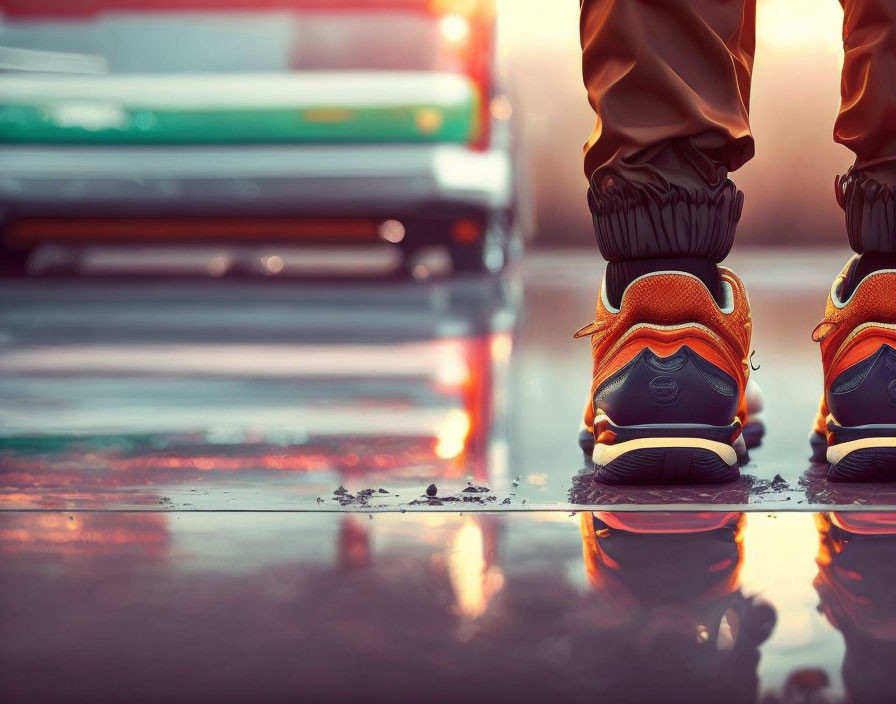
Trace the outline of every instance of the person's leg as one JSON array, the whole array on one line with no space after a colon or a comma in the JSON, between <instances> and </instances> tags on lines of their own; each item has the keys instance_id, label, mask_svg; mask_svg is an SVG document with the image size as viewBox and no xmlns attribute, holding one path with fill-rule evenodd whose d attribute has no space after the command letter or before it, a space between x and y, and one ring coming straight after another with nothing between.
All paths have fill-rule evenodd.
<instances>
[{"instance_id":1,"label":"person's leg","mask_svg":"<svg viewBox=\"0 0 896 704\"><path fill-rule=\"evenodd\" d=\"M755 41L755 0L582 0L580 22L584 80L596 118L595 128L585 147L585 173L590 182L589 197L597 242L608 264L607 280L609 300L617 302L630 280L652 268L670 268L669 259L682 259L677 264L701 277L718 295L718 280L715 267L730 251L743 199L727 175L752 157L754 148L748 121L749 92Z\"/></svg>"},{"instance_id":2,"label":"person's leg","mask_svg":"<svg viewBox=\"0 0 896 704\"><path fill-rule=\"evenodd\" d=\"M738 477L737 459L743 456L751 319L743 285L732 271L716 266L730 252L743 198L727 175L753 156L753 142L747 118L755 31L755 0L582 0L580 21L584 80L597 120L585 150L585 169L590 185L588 196L599 250L608 262L594 321L575 335L591 338L594 364L591 391L580 443L592 456L598 478L607 481L645 483L727 481Z\"/></svg>"},{"instance_id":3,"label":"person's leg","mask_svg":"<svg viewBox=\"0 0 896 704\"><path fill-rule=\"evenodd\" d=\"M841 105L834 129L834 139L852 150L857 157L848 174L837 179L837 197L846 214L847 232L851 248L862 256L850 272L844 287L844 294L850 294L865 276L878 269L896 266L896 4L891 0L841 0L844 10L843 34L845 54L841 83Z\"/></svg>"},{"instance_id":4,"label":"person's leg","mask_svg":"<svg viewBox=\"0 0 896 704\"><path fill-rule=\"evenodd\" d=\"M841 108L835 123L834 139L854 151L857 159L847 174L836 179L836 198L845 211L848 240L856 254L841 272L830 292L825 317L812 335L821 345L825 393L816 420L813 437L816 459L830 462L829 478L843 480L896 480L896 3L891 0L841 0L844 10L844 40L845 56L841 85Z\"/></svg>"}]
</instances>

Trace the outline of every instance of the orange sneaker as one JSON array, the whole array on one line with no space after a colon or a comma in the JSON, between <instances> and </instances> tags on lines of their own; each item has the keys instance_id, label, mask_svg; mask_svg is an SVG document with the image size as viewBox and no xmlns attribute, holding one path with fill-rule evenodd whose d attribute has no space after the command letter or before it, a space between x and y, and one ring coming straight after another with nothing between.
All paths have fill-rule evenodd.
<instances>
[{"instance_id":1,"label":"orange sneaker","mask_svg":"<svg viewBox=\"0 0 896 704\"><path fill-rule=\"evenodd\" d=\"M814 330L813 339L820 343L824 376L824 393L812 432L813 460L829 462L828 478L837 481L896 481L896 270L881 270L865 277L847 300L840 300L839 292L848 272L858 258L854 256L834 282L828 298L825 318Z\"/></svg>"},{"instance_id":2,"label":"orange sneaker","mask_svg":"<svg viewBox=\"0 0 896 704\"><path fill-rule=\"evenodd\" d=\"M610 483L660 484L677 483L724 483L739 478L739 461L747 457L743 431L748 416L747 389L750 368L748 360L752 328L749 304L742 281L729 269L720 267L724 300L720 306L702 281L684 272L658 272L637 278L625 289L619 310L608 303L604 283L597 302L595 321L576 332L575 337L592 337L593 378L579 445L592 456L596 479ZM762 433L761 425L753 427L752 438L757 445Z\"/></svg>"}]
</instances>

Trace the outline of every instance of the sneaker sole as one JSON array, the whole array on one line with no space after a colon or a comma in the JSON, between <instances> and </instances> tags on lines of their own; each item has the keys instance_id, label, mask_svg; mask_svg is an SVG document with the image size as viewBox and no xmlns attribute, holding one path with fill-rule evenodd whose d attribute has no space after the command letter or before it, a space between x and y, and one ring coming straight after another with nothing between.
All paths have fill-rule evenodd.
<instances>
[{"instance_id":1,"label":"sneaker sole","mask_svg":"<svg viewBox=\"0 0 896 704\"><path fill-rule=\"evenodd\" d=\"M830 438L831 443L825 450L825 458L829 464L828 480L844 482L896 482L896 383L896 342L887 341L879 346L876 352L845 370L831 381L826 397L829 414L826 426L825 446ZM835 418L843 420L846 424L842 426Z\"/></svg>"},{"instance_id":2,"label":"sneaker sole","mask_svg":"<svg viewBox=\"0 0 896 704\"><path fill-rule=\"evenodd\" d=\"M870 437L832 445L827 448L826 458L830 466L827 475L828 480L842 482L896 482L896 437Z\"/></svg>"},{"instance_id":3,"label":"sneaker sole","mask_svg":"<svg viewBox=\"0 0 896 704\"><path fill-rule=\"evenodd\" d=\"M579 436L579 445L585 455L590 457L595 468L595 480L613 484L718 484L736 481L740 477L739 466L749 460L747 449L758 445L764 432L762 423L748 424L733 445L721 438L730 438L737 426L720 427L682 424L665 426L655 425L614 428L622 440L613 444L595 444L592 432L582 427Z\"/></svg>"},{"instance_id":4,"label":"sneaker sole","mask_svg":"<svg viewBox=\"0 0 896 704\"><path fill-rule=\"evenodd\" d=\"M829 431L838 442L828 447L826 435L816 432L810 433L810 445L812 449L811 461L815 463L825 463L829 465L826 479L836 482L896 482L896 425L872 425L845 427L830 421L827 426Z\"/></svg>"},{"instance_id":5,"label":"sneaker sole","mask_svg":"<svg viewBox=\"0 0 896 704\"><path fill-rule=\"evenodd\" d=\"M718 484L736 481L740 476L737 450L732 445L698 438L660 437L634 440L611 445L595 444L592 456L595 480L611 484L637 484L641 485L670 484Z\"/></svg>"}]
</instances>

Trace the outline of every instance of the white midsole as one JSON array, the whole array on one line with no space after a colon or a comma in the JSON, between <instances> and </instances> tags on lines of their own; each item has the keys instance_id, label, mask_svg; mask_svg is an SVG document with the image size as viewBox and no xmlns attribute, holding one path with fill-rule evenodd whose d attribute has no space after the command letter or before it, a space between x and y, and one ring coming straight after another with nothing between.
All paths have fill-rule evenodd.
<instances>
[{"instance_id":1,"label":"white midsole","mask_svg":"<svg viewBox=\"0 0 896 704\"><path fill-rule=\"evenodd\" d=\"M732 446L724 443L699 438L683 437L676 437L672 438L643 438L610 445L604 444L595 444L592 455L592 459L595 464L605 466L610 462L630 451L642 449L667 448L682 447L708 450L715 453L728 465L733 465L737 463L737 453Z\"/></svg>"},{"instance_id":2,"label":"white midsole","mask_svg":"<svg viewBox=\"0 0 896 704\"><path fill-rule=\"evenodd\" d=\"M827 460L831 465L836 464L853 451L870 448L889 447L896 447L896 437L870 437L829 446L827 450Z\"/></svg>"}]
</instances>

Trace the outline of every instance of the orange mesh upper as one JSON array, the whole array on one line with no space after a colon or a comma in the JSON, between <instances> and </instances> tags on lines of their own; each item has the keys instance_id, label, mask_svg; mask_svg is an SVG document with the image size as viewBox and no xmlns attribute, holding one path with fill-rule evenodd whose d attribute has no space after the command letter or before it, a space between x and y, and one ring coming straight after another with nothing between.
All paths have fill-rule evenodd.
<instances>
[{"instance_id":1,"label":"orange mesh upper","mask_svg":"<svg viewBox=\"0 0 896 704\"><path fill-rule=\"evenodd\" d=\"M850 260L835 281L827 301L825 317L814 330L813 339L820 343L824 376L824 388L828 388L831 382L845 370L875 353L883 343L896 347L896 272L885 271L870 275L860 285L842 308L838 308L833 299L833 291L838 290L852 264ZM825 398L822 399L813 430L820 434L827 434L826 424L829 413Z\"/></svg>"},{"instance_id":2,"label":"orange mesh upper","mask_svg":"<svg viewBox=\"0 0 896 704\"><path fill-rule=\"evenodd\" d=\"M737 380L741 399L740 419L745 421L746 405L743 400L749 373L748 359L752 327L749 304L743 284L731 270L720 266L723 280L729 283L733 291L733 310L729 313L722 312L705 285L694 276L682 273L670 272L639 278L626 288L619 312L608 310L598 296L594 322L577 331L576 337L591 336L593 367L591 398L599 386L646 348L660 356L669 356L686 344L703 358L719 367ZM593 428L594 410L590 402L586 409L585 425Z\"/></svg>"},{"instance_id":3,"label":"orange mesh upper","mask_svg":"<svg viewBox=\"0 0 896 704\"><path fill-rule=\"evenodd\" d=\"M882 344L890 344L896 348L896 272L884 271L869 276L861 283L845 306L840 309L834 304L833 296L829 294L824 320L814 329L813 338L820 343L824 373L825 387L844 370L868 357L879 349ZM850 266L850 261L836 280L834 288L838 288Z\"/></svg>"}]
</instances>

